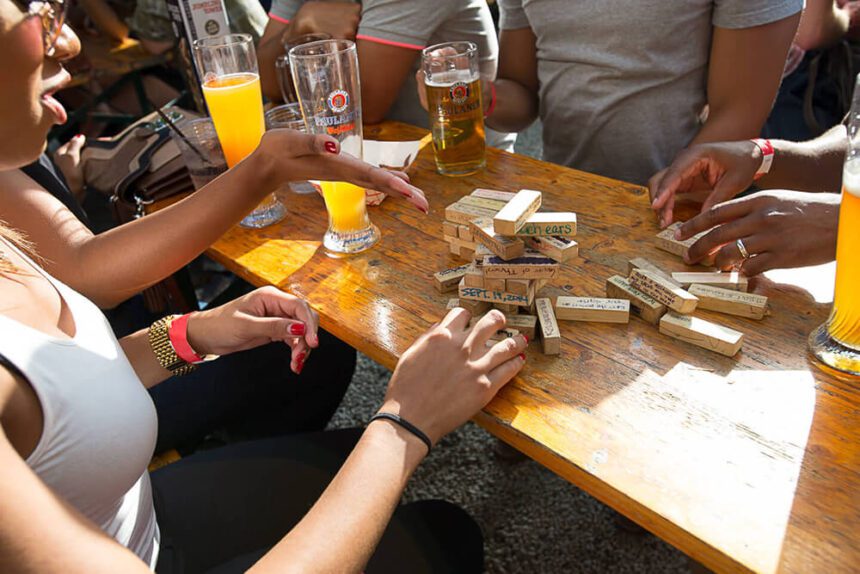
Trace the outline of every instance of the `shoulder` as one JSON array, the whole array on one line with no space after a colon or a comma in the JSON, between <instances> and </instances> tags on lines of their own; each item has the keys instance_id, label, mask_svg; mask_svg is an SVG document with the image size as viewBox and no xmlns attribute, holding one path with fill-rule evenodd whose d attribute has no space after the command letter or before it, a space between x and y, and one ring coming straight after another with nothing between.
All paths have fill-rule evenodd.
<instances>
[{"instance_id":1,"label":"shoulder","mask_svg":"<svg viewBox=\"0 0 860 574\"><path fill-rule=\"evenodd\" d=\"M748 28L772 23L800 13L804 7L804 0L766 0L755 2L749 2L749 0L714 0L712 22L714 26L733 29Z\"/></svg>"}]
</instances>

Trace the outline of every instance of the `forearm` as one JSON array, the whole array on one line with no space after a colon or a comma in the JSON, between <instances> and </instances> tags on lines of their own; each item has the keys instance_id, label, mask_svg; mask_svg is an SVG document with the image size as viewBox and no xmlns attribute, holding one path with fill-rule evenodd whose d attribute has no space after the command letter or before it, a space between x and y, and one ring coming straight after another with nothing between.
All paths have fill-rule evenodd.
<instances>
[{"instance_id":1,"label":"forearm","mask_svg":"<svg viewBox=\"0 0 860 574\"><path fill-rule=\"evenodd\" d=\"M284 49L282 40L285 31L291 30L291 25L270 20L257 48L257 54L262 93L265 97L272 101L280 102L282 100L275 62L278 57L284 54Z\"/></svg>"},{"instance_id":2,"label":"forearm","mask_svg":"<svg viewBox=\"0 0 860 574\"><path fill-rule=\"evenodd\" d=\"M403 429L389 422L380 421L370 425L346 462L321 497L299 524L250 570L255 574L271 572L361 572L375 549L398 503L408 480L426 453L426 448L422 442Z\"/></svg>"},{"instance_id":3,"label":"forearm","mask_svg":"<svg viewBox=\"0 0 860 574\"><path fill-rule=\"evenodd\" d=\"M766 118L766 115L754 113L750 110L743 109L743 105L739 101L738 105L718 110L713 110L709 113L708 118L689 146L696 144L743 140L759 137L761 126Z\"/></svg>"},{"instance_id":4,"label":"forearm","mask_svg":"<svg viewBox=\"0 0 860 574\"><path fill-rule=\"evenodd\" d=\"M515 81L501 78L495 81L496 99L495 107L491 115L484 122L491 128L501 132L518 132L530 126L538 116L538 98L537 94ZM484 94L484 98L490 98L491 94Z\"/></svg>"},{"instance_id":5,"label":"forearm","mask_svg":"<svg viewBox=\"0 0 860 574\"><path fill-rule=\"evenodd\" d=\"M797 45L805 50L810 50L829 47L837 42L847 34L850 23L850 16L847 10L839 7L831 0L809 0L802 16L795 41Z\"/></svg>"},{"instance_id":6,"label":"forearm","mask_svg":"<svg viewBox=\"0 0 860 574\"><path fill-rule=\"evenodd\" d=\"M842 177L842 169L848 144L845 126L839 125L814 140L799 143L782 140L771 140L774 147L774 159L770 172L756 182L761 189L789 189L812 192L838 192L841 187Z\"/></svg>"},{"instance_id":7,"label":"forearm","mask_svg":"<svg viewBox=\"0 0 860 574\"><path fill-rule=\"evenodd\" d=\"M149 342L148 329L144 329L122 338L119 342L125 355L143 384L147 388L152 387L172 376L171 372L163 368L156 357Z\"/></svg>"}]
</instances>

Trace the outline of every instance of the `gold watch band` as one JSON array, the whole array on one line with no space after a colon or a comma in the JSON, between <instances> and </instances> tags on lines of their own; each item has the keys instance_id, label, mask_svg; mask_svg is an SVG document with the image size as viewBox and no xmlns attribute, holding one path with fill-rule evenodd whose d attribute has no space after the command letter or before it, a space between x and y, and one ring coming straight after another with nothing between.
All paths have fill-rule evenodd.
<instances>
[{"instance_id":1,"label":"gold watch band","mask_svg":"<svg viewBox=\"0 0 860 574\"><path fill-rule=\"evenodd\" d=\"M148 332L148 336L151 347L160 365L171 372L175 376L181 376L192 372L196 369L194 365L186 362L179 357L174 350L170 342L168 335L168 331L171 323L178 315L169 315L154 322L150 327Z\"/></svg>"}]
</instances>

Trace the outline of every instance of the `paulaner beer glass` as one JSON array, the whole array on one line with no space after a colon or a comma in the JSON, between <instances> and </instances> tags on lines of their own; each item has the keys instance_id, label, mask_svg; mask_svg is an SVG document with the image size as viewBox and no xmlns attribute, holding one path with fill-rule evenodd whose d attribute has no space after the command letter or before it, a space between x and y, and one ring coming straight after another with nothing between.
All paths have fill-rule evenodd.
<instances>
[{"instance_id":1,"label":"paulaner beer glass","mask_svg":"<svg viewBox=\"0 0 860 574\"><path fill-rule=\"evenodd\" d=\"M843 184L838 231L836 260L837 264L835 290L832 311L827 321L810 335L809 342L812 353L827 366L860 379L860 229L860 87L860 77L855 88L848 131L849 147L843 170Z\"/></svg>"},{"instance_id":2,"label":"paulaner beer glass","mask_svg":"<svg viewBox=\"0 0 860 574\"><path fill-rule=\"evenodd\" d=\"M199 73L202 80L202 90L229 168L231 168L253 152L259 144L265 129L262 98L256 57L251 35L247 34L232 34L211 38L199 39L194 42L194 51ZM272 194L241 222L244 227L260 228L280 220L285 216L286 210Z\"/></svg>"},{"instance_id":3,"label":"paulaner beer glass","mask_svg":"<svg viewBox=\"0 0 860 574\"><path fill-rule=\"evenodd\" d=\"M347 40L324 40L293 47L289 55L294 84L307 128L309 133L329 135L339 140L342 152L361 159L363 146L359 71L355 44ZM364 189L346 182L320 181L329 217L329 226L324 238L324 246L333 255L358 253L369 248L380 239L380 231L370 221L366 209Z\"/></svg>"},{"instance_id":4,"label":"paulaner beer glass","mask_svg":"<svg viewBox=\"0 0 860 574\"><path fill-rule=\"evenodd\" d=\"M470 42L451 42L424 48L422 58L430 122L438 174L460 176L474 173L485 166L485 133L477 46Z\"/></svg>"}]
</instances>

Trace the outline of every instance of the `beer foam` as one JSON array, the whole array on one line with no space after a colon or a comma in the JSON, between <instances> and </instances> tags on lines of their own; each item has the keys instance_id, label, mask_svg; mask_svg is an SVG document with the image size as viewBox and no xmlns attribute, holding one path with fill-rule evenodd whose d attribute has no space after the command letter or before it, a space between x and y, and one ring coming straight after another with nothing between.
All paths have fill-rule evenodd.
<instances>
[{"instance_id":1,"label":"beer foam","mask_svg":"<svg viewBox=\"0 0 860 574\"><path fill-rule=\"evenodd\" d=\"M860 198L860 158L847 161L843 170L843 190L847 193L849 193L855 197Z\"/></svg>"},{"instance_id":2,"label":"beer foam","mask_svg":"<svg viewBox=\"0 0 860 574\"><path fill-rule=\"evenodd\" d=\"M458 82L469 83L478 80L479 75L469 70L458 69L460 70L450 70L443 72L433 74L432 79L425 82L427 86L434 87L448 87Z\"/></svg>"}]
</instances>

